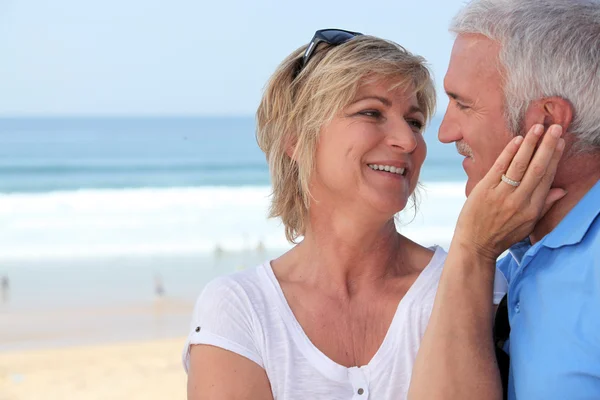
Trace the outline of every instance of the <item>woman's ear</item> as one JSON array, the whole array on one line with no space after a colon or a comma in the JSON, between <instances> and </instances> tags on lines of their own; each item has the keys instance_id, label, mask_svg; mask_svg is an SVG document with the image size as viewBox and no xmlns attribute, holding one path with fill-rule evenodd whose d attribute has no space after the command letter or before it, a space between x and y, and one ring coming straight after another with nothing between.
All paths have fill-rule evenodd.
<instances>
[{"instance_id":1,"label":"woman's ear","mask_svg":"<svg viewBox=\"0 0 600 400\"><path fill-rule=\"evenodd\" d=\"M568 131L573 119L573 106L569 101L560 97L554 96L536 100L531 103L525 115L525 124L524 129L528 129L534 124L543 124L546 130L547 129L554 124L561 125L564 133Z\"/></svg>"},{"instance_id":2,"label":"woman's ear","mask_svg":"<svg viewBox=\"0 0 600 400\"><path fill-rule=\"evenodd\" d=\"M296 161L296 146L297 142L296 138L292 137L293 136L288 136L285 141L285 152L288 157L293 160Z\"/></svg>"}]
</instances>

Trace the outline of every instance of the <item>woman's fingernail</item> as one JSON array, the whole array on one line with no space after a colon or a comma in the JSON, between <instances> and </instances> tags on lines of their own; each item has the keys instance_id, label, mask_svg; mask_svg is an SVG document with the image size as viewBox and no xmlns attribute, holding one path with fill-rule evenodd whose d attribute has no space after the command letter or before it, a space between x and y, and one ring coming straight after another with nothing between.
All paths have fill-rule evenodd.
<instances>
[{"instance_id":1,"label":"woman's fingernail","mask_svg":"<svg viewBox=\"0 0 600 400\"><path fill-rule=\"evenodd\" d=\"M561 151L564 149L565 145L565 140L562 138L560 138L557 144L557 148L560 152Z\"/></svg>"},{"instance_id":2,"label":"woman's fingernail","mask_svg":"<svg viewBox=\"0 0 600 400\"><path fill-rule=\"evenodd\" d=\"M518 135L514 140L514 141L516 145L520 145L523 141L523 136Z\"/></svg>"},{"instance_id":3,"label":"woman's fingernail","mask_svg":"<svg viewBox=\"0 0 600 400\"><path fill-rule=\"evenodd\" d=\"M538 136L542 134L544 129L544 126L541 124L535 124L533 128L533 134L538 135Z\"/></svg>"},{"instance_id":4,"label":"woman's fingernail","mask_svg":"<svg viewBox=\"0 0 600 400\"><path fill-rule=\"evenodd\" d=\"M555 137L560 137L562 134L562 126L557 124L550 126L550 134L554 136Z\"/></svg>"}]
</instances>

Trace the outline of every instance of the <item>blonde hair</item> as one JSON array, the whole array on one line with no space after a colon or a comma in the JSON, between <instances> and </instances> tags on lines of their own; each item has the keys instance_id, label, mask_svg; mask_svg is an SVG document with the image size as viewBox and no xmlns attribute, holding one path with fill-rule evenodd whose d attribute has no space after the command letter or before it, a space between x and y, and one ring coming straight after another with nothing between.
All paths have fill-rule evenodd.
<instances>
[{"instance_id":1,"label":"blonde hair","mask_svg":"<svg viewBox=\"0 0 600 400\"><path fill-rule=\"evenodd\" d=\"M307 46L303 46L292 53L280 64L268 82L257 112L257 143L266 155L270 170L273 190L269 217L280 217L285 227L285 234L288 241L295 243L297 238L305 234L310 202L309 180L314 167L315 150L321 128L353 100L359 85L384 79L393 81L392 89L400 87L413 89L420 107L429 121L435 109L435 91L430 73L423 58L412 54L396 43L378 38L364 35L337 46L321 44L304 68L296 75L303 54Z\"/></svg>"}]
</instances>

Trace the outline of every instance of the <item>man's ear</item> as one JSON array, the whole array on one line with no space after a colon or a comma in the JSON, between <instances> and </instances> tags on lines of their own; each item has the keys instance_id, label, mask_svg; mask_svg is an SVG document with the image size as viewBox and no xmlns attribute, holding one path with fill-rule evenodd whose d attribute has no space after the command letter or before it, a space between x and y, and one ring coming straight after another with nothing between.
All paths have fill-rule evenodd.
<instances>
[{"instance_id":1,"label":"man's ear","mask_svg":"<svg viewBox=\"0 0 600 400\"><path fill-rule=\"evenodd\" d=\"M573 106L567 99L555 96L540 99L533 101L528 108L525 117L525 133L532 126L535 124L543 124L546 131L552 124L557 124L562 126L564 132L568 131L573 119Z\"/></svg>"}]
</instances>

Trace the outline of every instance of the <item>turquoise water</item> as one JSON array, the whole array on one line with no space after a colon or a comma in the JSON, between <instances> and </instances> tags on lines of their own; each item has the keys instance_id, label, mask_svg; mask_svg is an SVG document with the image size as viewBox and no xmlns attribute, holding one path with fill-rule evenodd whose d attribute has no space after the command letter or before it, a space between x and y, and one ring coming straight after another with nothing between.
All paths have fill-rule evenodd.
<instances>
[{"instance_id":1,"label":"turquoise water","mask_svg":"<svg viewBox=\"0 0 600 400\"><path fill-rule=\"evenodd\" d=\"M248 268L280 254L290 248L279 221L267 218L270 192L269 175L264 157L255 142L253 117L234 118L104 118L0 119L0 274L10 277L10 294L0 298L0 349L31 348L53 345L185 335L193 302L209 278L241 268ZM454 146L439 144L436 134L440 119L435 119L425 135L428 146L428 157L422 169L419 213L400 214L399 231L427 247L436 244L447 248L464 198L464 172ZM157 300L154 285L158 275L166 289L166 297Z\"/></svg>"},{"instance_id":2,"label":"turquoise water","mask_svg":"<svg viewBox=\"0 0 600 400\"><path fill-rule=\"evenodd\" d=\"M222 118L76 118L0 119L0 260L38 260L124 256L175 255L210 252L217 247L238 251L261 245L280 249L289 247L278 221L267 219L270 192L269 174L264 156L255 142L254 121L252 117ZM459 156L452 145L443 145L437 141L438 117L424 134L428 145L428 155L421 173L423 206L420 238L444 243L454 226L457 210L464 200L464 174Z\"/></svg>"},{"instance_id":3,"label":"turquoise water","mask_svg":"<svg viewBox=\"0 0 600 400\"><path fill-rule=\"evenodd\" d=\"M254 118L250 117L224 118L66 118L0 119L0 193L57 191L55 190L187 187L210 186L261 186L269 184L269 175L264 156L255 142ZM464 179L459 157L453 146L440 144L437 140L437 130L440 121L437 117L425 134L428 145L428 157L422 171L422 181L455 181Z\"/></svg>"}]
</instances>

